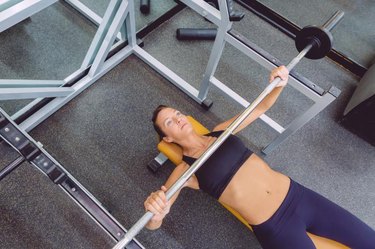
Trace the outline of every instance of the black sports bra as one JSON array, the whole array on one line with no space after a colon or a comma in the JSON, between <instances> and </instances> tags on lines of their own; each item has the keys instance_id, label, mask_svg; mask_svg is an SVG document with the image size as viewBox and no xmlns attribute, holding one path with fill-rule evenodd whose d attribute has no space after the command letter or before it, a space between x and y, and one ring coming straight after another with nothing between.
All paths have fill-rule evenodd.
<instances>
[{"instance_id":1,"label":"black sports bra","mask_svg":"<svg viewBox=\"0 0 375 249\"><path fill-rule=\"evenodd\" d=\"M195 174L198 180L200 189L217 199L219 199L221 195L229 183L232 178L245 161L248 159L253 152L245 146L241 140L236 136L231 134L223 143L197 171ZM198 159L183 155L182 160L188 164L191 165ZM219 137L223 131L215 131L205 135L208 136Z\"/></svg>"}]
</instances>

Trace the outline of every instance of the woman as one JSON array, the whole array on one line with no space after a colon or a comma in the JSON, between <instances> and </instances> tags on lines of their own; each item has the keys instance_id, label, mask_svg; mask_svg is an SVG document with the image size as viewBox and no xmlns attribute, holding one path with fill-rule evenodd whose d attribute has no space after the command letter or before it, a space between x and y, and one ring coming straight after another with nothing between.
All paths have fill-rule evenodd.
<instances>
[{"instance_id":1,"label":"woman","mask_svg":"<svg viewBox=\"0 0 375 249\"><path fill-rule=\"evenodd\" d=\"M252 227L257 238L264 249L312 249L316 247L306 233L308 232L337 241L352 248L365 249L375 248L375 233L371 228L347 211L314 192L300 185L284 175L271 169L263 160L247 148L244 145L238 137L230 135L225 141L183 186L188 188L200 189L237 211ZM178 196L179 191L167 202L165 192L204 152L233 121L235 117L216 126L211 133L204 135L197 134L185 116L177 110L164 106L160 106L154 111L153 121L155 129L164 141L180 145L183 152L183 162L177 166L161 189L151 194L144 203L145 209L155 214L146 227L150 229L156 229L160 227L163 219ZM237 133L250 124L273 105L280 94L288 79L288 70L282 66L273 70L270 75L270 81L277 77L281 77L281 82L254 110L233 133Z\"/></svg>"}]
</instances>

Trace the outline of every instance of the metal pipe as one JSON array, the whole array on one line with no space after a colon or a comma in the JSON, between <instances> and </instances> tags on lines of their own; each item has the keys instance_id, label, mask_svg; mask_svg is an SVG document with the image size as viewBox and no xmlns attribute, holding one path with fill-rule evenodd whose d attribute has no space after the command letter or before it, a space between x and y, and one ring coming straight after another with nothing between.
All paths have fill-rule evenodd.
<instances>
[{"instance_id":1,"label":"metal pipe","mask_svg":"<svg viewBox=\"0 0 375 249\"><path fill-rule=\"evenodd\" d=\"M325 23L322 27L328 30L329 31L333 29L339 22L343 17L344 16L344 12L342 11L336 11L334 15Z\"/></svg>"},{"instance_id":2,"label":"metal pipe","mask_svg":"<svg viewBox=\"0 0 375 249\"><path fill-rule=\"evenodd\" d=\"M278 84L282 80L278 77L273 80L255 100L236 118L205 152L200 156L180 178L167 190L166 195L168 201L183 185L206 161L234 131L248 116L256 107ZM153 216L153 212L147 211L128 231L125 235L112 249L123 249L143 228L151 219ZM311 42L294 58L292 60L286 67L290 72L294 68L297 63L306 55L313 46ZM334 15L328 22L328 26L334 26L338 21L342 17Z\"/></svg>"},{"instance_id":3,"label":"metal pipe","mask_svg":"<svg viewBox=\"0 0 375 249\"><path fill-rule=\"evenodd\" d=\"M0 171L0 181L17 168L25 161L25 158L22 156L20 156L17 158L12 162L5 167L5 168Z\"/></svg>"}]
</instances>

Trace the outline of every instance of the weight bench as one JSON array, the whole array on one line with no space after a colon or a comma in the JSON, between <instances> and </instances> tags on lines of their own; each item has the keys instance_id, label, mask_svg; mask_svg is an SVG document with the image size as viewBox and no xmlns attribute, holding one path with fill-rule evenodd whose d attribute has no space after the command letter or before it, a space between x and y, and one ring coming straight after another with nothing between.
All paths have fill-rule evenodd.
<instances>
[{"instance_id":1,"label":"weight bench","mask_svg":"<svg viewBox=\"0 0 375 249\"><path fill-rule=\"evenodd\" d=\"M163 163L169 159L171 161L176 165L180 164L182 161L182 149L178 145L166 142L162 140L157 147L160 153L153 161L149 163L148 167L154 172L155 172L160 168ZM313 241L317 249L349 249L349 248L339 243L332 240L311 234L307 233L308 235ZM191 116L187 116L188 119L192 124L195 131L200 134L206 134L210 132L209 130L193 118ZM246 226L252 231L251 227L241 215L230 207L222 203L220 203L236 217Z\"/></svg>"}]
</instances>

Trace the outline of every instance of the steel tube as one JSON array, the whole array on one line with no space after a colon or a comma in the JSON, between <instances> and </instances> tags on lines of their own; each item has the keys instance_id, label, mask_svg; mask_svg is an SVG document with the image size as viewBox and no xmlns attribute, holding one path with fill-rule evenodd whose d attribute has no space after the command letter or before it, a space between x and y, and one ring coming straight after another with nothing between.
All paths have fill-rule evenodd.
<instances>
[{"instance_id":1,"label":"steel tube","mask_svg":"<svg viewBox=\"0 0 375 249\"><path fill-rule=\"evenodd\" d=\"M336 26L343 17L344 16L344 12L342 11L336 11L334 15L325 23L322 27L330 31L331 30Z\"/></svg>"},{"instance_id":2,"label":"steel tube","mask_svg":"<svg viewBox=\"0 0 375 249\"><path fill-rule=\"evenodd\" d=\"M19 157L9 164L3 169L1 170L0 175L0 181L9 174L17 168L25 161L24 157L20 156Z\"/></svg>"}]
</instances>

